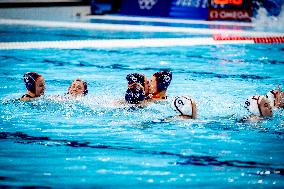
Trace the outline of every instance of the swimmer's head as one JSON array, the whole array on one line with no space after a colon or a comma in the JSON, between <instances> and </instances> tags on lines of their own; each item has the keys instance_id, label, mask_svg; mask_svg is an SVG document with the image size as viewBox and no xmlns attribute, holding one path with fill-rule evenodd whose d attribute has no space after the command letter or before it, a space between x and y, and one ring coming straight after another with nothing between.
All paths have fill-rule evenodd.
<instances>
[{"instance_id":1,"label":"swimmer's head","mask_svg":"<svg viewBox=\"0 0 284 189\"><path fill-rule=\"evenodd\" d=\"M161 72L156 72L152 77L151 84L152 92L153 94L158 93L162 91L166 91L171 82L172 78L172 72L168 71L159 71Z\"/></svg>"},{"instance_id":2,"label":"swimmer's head","mask_svg":"<svg viewBox=\"0 0 284 189\"><path fill-rule=\"evenodd\" d=\"M68 93L66 94L70 94L72 96L83 96L87 95L88 91L87 87L87 83L84 81L78 78L76 79L75 79L69 87L68 89Z\"/></svg>"},{"instance_id":3,"label":"swimmer's head","mask_svg":"<svg viewBox=\"0 0 284 189\"><path fill-rule=\"evenodd\" d=\"M143 86L144 86L145 80L145 75L140 73L130 73L132 74L128 74L126 77L127 80L129 85L130 85L134 83L138 83L142 85Z\"/></svg>"},{"instance_id":4,"label":"swimmer's head","mask_svg":"<svg viewBox=\"0 0 284 189\"><path fill-rule=\"evenodd\" d=\"M245 105L244 107L252 114L258 116L272 116L272 107L271 107L267 98L263 96L257 95L255 96L250 97L245 101Z\"/></svg>"},{"instance_id":5,"label":"swimmer's head","mask_svg":"<svg viewBox=\"0 0 284 189\"><path fill-rule=\"evenodd\" d=\"M24 79L24 80L26 87L26 89L34 94L36 95L34 96L40 96L44 94L45 90L45 82L43 77L37 73L35 72L29 72L23 75Z\"/></svg>"},{"instance_id":6,"label":"swimmer's head","mask_svg":"<svg viewBox=\"0 0 284 189\"><path fill-rule=\"evenodd\" d=\"M179 97L175 97L173 101L172 100L172 105L171 105L173 109L181 115L186 116L191 116L189 117L195 118L196 116L196 105L195 101L191 98L189 97L181 96Z\"/></svg>"},{"instance_id":7,"label":"swimmer's head","mask_svg":"<svg viewBox=\"0 0 284 189\"><path fill-rule=\"evenodd\" d=\"M129 86L127 90L125 95L125 99L128 103L133 104L138 104L144 101L145 97L145 93L144 88L141 84L137 83L134 83L130 85Z\"/></svg>"}]
</instances>

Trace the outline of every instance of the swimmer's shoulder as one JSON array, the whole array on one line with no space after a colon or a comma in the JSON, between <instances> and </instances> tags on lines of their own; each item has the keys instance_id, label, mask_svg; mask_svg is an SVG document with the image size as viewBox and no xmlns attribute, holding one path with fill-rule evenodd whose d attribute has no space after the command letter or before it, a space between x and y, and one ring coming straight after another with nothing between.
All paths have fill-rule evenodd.
<instances>
[{"instance_id":1,"label":"swimmer's shoulder","mask_svg":"<svg viewBox=\"0 0 284 189\"><path fill-rule=\"evenodd\" d=\"M26 94L24 95L20 98L19 99L19 100L24 101L30 101L35 98L29 95L30 94Z\"/></svg>"}]
</instances>

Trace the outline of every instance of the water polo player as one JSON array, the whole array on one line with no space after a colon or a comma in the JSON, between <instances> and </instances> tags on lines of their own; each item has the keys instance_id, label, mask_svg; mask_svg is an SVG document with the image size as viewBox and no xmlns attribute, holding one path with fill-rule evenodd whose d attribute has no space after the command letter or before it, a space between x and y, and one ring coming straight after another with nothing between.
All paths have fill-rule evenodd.
<instances>
[{"instance_id":1,"label":"water polo player","mask_svg":"<svg viewBox=\"0 0 284 189\"><path fill-rule=\"evenodd\" d=\"M87 83L84 81L78 78L74 80L69 87L68 90L67 94L68 94L72 97L78 97L82 96L80 97L87 95L88 91L87 87Z\"/></svg>"},{"instance_id":2,"label":"water polo player","mask_svg":"<svg viewBox=\"0 0 284 189\"><path fill-rule=\"evenodd\" d=\"M249 97L245 102L245 106L244 106L249 112L251 115L246 119L251 119L263 117L270 117L273 115L272 111L272 107L271 107L269 102L267 98L265 96L261 96L257 95L255 96Z\"/></svg>"},{"instance_id":3,"label":"water polo player","mask_svg":"<svg viewBox=\"0 0 284 189\"><path fill-rule=\"evenodd\" d=\"M44 95L45 89L46 89L45 85L45 81L42 75L37 74L39 73L33 72L29 72L25 74L24 75L24 82L26 86L27 91L26 94L21 97L20 100L27 101L41 96Z\"/></svg>"},{"instance_id":4,"label":"water polo player","mask_svg":"<svg viewBox=\"0 0 284 189\"><path fill-rule=\"evenodd\" d=\"M183 96L179 97L175 97L173 101L172 100L172 105L171 105L175 112L176 111L179 115L176 117L188 119L193 119L197 117L197 110L195 101L192 98L188 97Z\"/></svg>"},{"instance_id":5,"label":"water polo player","mask_svg":"<svg viewBox=\"0 0 284 189\"><path fill-rule=\"evenodd\" d=\"M167 89L171 82L172 78L172 72L168 71L161 71L159 72L155 72L157 73L153 74L151 81L150 94L151 92L151 98L155 100L165 99L167 98L166 93Z\"/></svg>"},{"instance_id":6,"label":"water polo player","mask_svg":"<svg viewBox=\"0 0 284 189\"><path fill-rule=\"evenodd\" d=\"M130 73L132 74L128 74L126 77L127 83L128 81L128 86L132 85L134 83L138 83L142 85L144 88L145 96L146 100L149 94L149 81L148 81L146 76L144 74L138 73Z\"/></svg>"}]
</instances>

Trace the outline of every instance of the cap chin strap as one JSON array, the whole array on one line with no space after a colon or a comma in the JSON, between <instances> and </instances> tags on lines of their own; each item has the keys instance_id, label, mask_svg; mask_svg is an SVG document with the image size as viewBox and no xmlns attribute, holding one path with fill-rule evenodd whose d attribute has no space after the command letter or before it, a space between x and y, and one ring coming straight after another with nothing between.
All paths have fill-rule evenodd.
<instances>
[{"instance_id":1,"label":"cap chin strap","mask_svg":"<svg viewBox=\"0 0 284 189\"><path fill-rule=\"evenodd\" d=\"M275 94L274 90L271 90L270 92L273 96L274 100L273 101L273 106L276 106L276 101L277 91Z\"/></svg>"},{"instance_id":2,"label":"cap chin strap","mask_svg":"<svg viewBox=\"0 0 284 189\"><path fill-rule=\"evenodd\" d=\"M260 114L260 116L263 116L261 109L258 103L258 107Z\"/></svg>"},{"instance_id":3,"label":"cap chin strap","mask_svg":"<svg viewBox=\"0 0 284 189\"><path fill-rule=\"evenodd\" d=\"M262 116L263 116L260 106L259 102L260 103L259 101L260 97L259 95L256 99L255 95L252 99L256 100L258 109L261 117Z\"/></svg>"}]
</instances>

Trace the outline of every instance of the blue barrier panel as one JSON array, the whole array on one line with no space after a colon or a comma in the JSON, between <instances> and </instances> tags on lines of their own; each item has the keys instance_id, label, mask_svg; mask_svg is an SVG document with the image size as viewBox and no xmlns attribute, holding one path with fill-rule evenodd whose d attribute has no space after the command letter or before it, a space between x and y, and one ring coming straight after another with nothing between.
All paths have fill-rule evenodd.
<instances>
[{"instance_id":1,"label":"blue barrier panel","mask_svg":"<svg viewBox=\"0 0 284 189\"><path fill-rule=\"evenodd\" d=\"M171 0L124 0L122 4L120 13L122 14L133 15L152 16L159 16L163 17L168 16L169 9L171 4Z\"/></svg>"},{"instance_id":2,"label":"blue barrier panel","mask_svg":"<svg viewBox=\"0 0 284 189\"><path fill-rule=\"evenodd\" d=\"M205 20L208 19L208 0L172 0L171 9L170 7L169 16L172 17L186 18L197 19L201 19Z\"/></svg>"}]
</instances>

